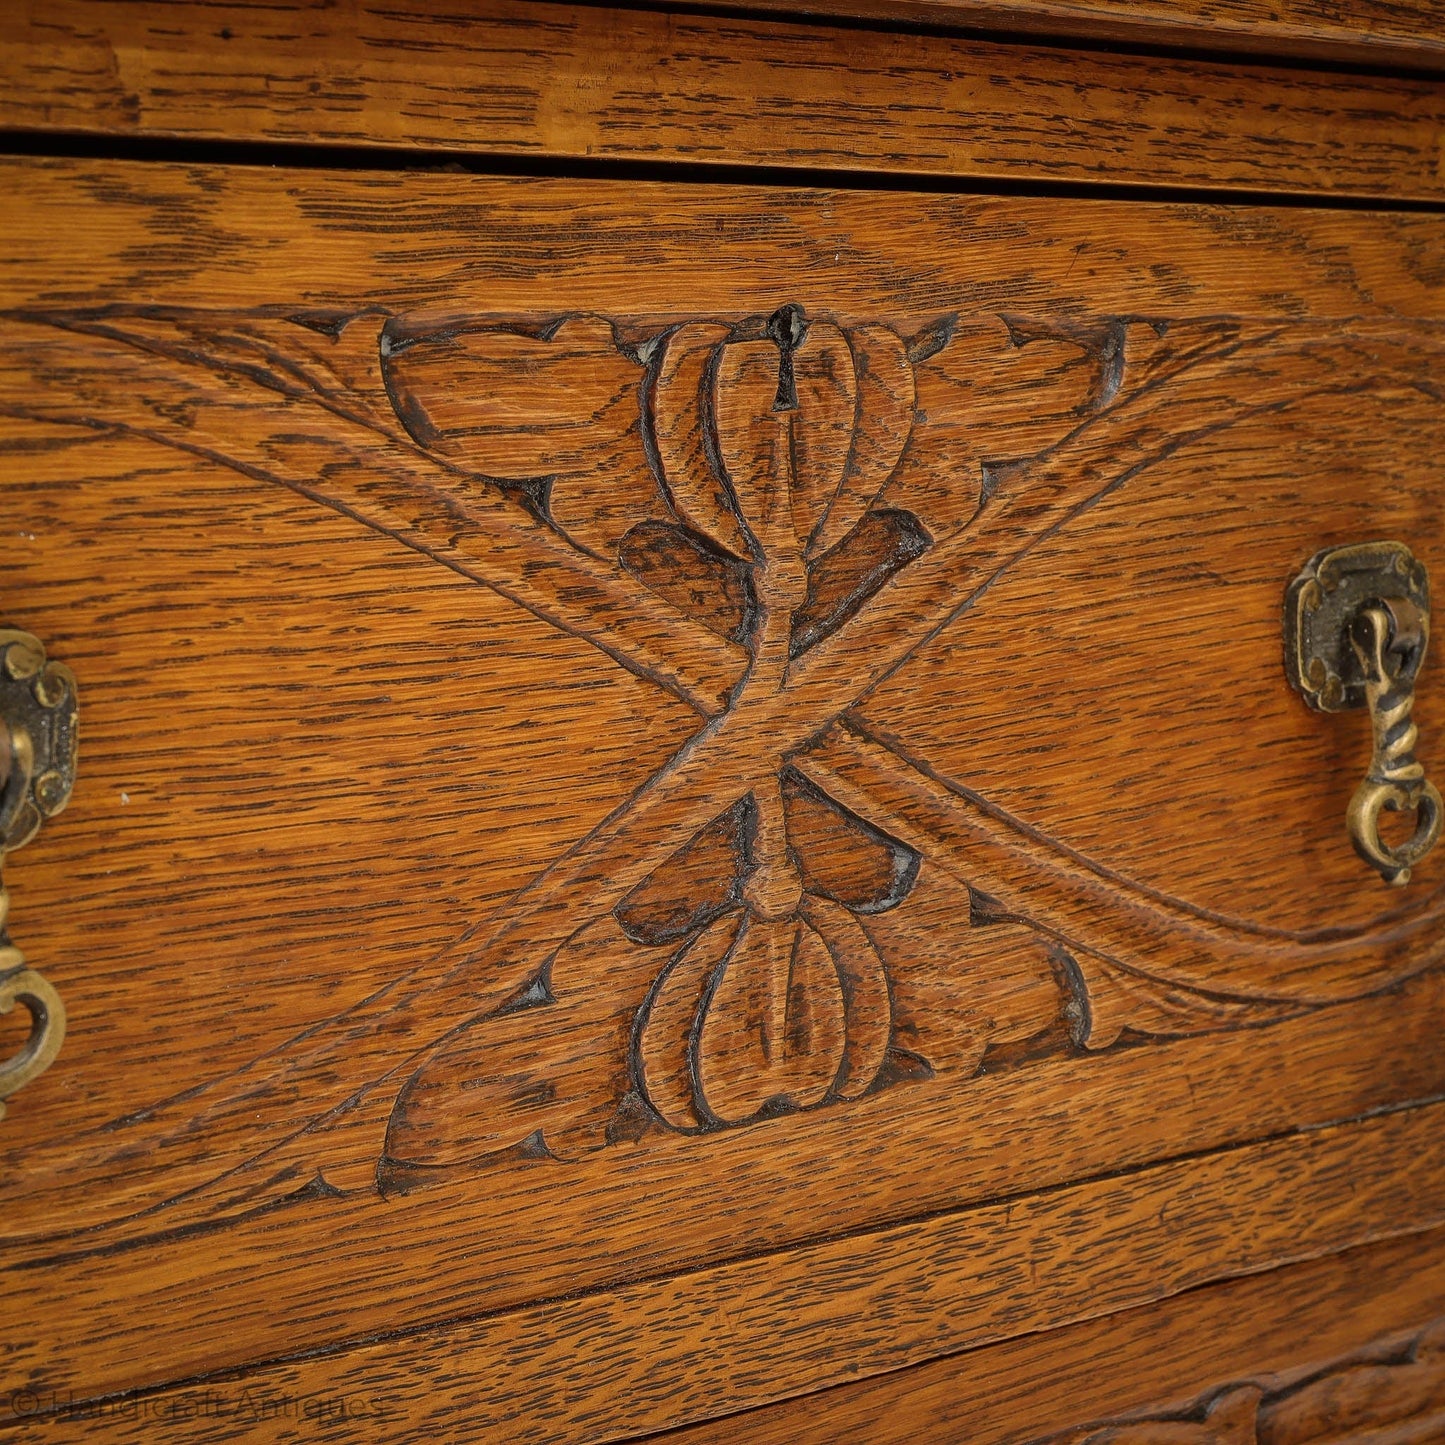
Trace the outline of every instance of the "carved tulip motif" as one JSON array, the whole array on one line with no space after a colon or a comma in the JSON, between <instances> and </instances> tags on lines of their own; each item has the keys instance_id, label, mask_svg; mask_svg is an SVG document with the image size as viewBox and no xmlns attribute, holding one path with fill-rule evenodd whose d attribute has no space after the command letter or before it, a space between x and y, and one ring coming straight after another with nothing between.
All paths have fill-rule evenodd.
<instances>
[{"instance_id":1,"label":"carved tulip motif","mask_svg":"<svg viewBox=\"0 0 1445 1445\"><path fill-rule=\"evenodd\" d=\"M735 711L783 690L791 660L821 638L928 544L920 526L906 513L873 514L872 528L861 525L903 454L915 405L912 363L901 337L881 326L845 330L787 305L765 320L731 328L705 322L679 327L650 347L643 426L668 503L680 523L748 572L751 607L746 632L753 663L733 699ZM838 806L786 779L787 760L778 753L770 784L752 789L736 825L744 830L743 861L725 907L686 939L643 1006L637 1033L638 1084L657 1112L677 1129L716 1126L864 1094L884 1067L891 1034L888 982L882 959L856 915L896 905L911 887L917 861L899 844L854 818L847 821L884 860L885 885L844 902L811 882L810 851L828 851L821 839L800 847L797 813Z\"/></svg>"},{"instance_id":2,"label":"carved tulip motif","mask_svg":"<svg viewBox=\"0 0 1445 1445\"><path fill-rule=\"evenodd\" d=\"M764 321L754 319L731 328L712 322L677 327L643 349L650 365L643 398L644 437L667 503L683 527L703 538L722 558L750 569L753 614L747 620L754 659L749 682L777 684L789 661L834 629L899 569L924 551L929 540L914 516L898 509L871 510L901 457L911 431L915 404L913 359L937 350L947 341L947 327L928 333L912 349L886 326L861 326L846 331L832 322L807 320L798 306L785 306Z\"/></svg>"},{"instance_id":3,"label":"carved tulip motif","mask_svg":"<svg viewBox=\"0 0 1445 1445\"><path fill-rule=\"evenodd\" d=\"M896 907L911 891L920 864L917 855L787 772L764 803L755 789L623 901L616 912L624 929L636 942L680 944L638 1014L636 1080L655 1110L676 1129L698 1129L860 1096L877 1080L888 1055L892 1023L888 981L883 961L859 917ZM678 909L677 900L692 894L692 908Z\"/></svg>"}]
</instances>

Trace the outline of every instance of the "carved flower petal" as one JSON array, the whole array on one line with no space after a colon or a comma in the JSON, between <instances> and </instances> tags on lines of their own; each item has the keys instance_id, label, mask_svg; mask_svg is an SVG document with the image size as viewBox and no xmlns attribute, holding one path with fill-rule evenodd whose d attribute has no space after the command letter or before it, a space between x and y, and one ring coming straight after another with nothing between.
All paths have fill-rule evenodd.
<instances>
[{"instance_id":1,"label":"carved flower petal","mask_svg":"<svg viewBox=\"0 0 1445 1445\"><path fill-rule=\"evenodd\" d=\"M858 400L854 358L841 329L828 322L812 322L792 357L797 410L794 421L792 499L796 536L805 547L816 532L843 483L857 420Z\"/></svg>"},{"instance_id":2,"label":"carved flower petal","mask_svg":"<svg viewBox=\"0 0 1445 1445\"><path fill-rule=\"evenodd\" d=\"M821 1100L834 1082L843 1059L845 1026L842 988L833 960L819 934L796 918L772 921L749 918L706 1000L697 1042L696 1067L699 1087L708 1112L726 1122L741 1122L768 1108L806 1107Z\"/></svg>"},{"instance_id":3,"label":"carved flower petal","mask_svg":"<svg viewBox=\"0 0 1445 1445\"><path fill-rule=\"evenodd\" d=\"M736 941L743 920L740 910L716 918L692 943L678 953L657 981L640 1010L637 1033L639 1080L650 1104L667 1123L679 1130L697 1130L702 1122L696 1109L690 1054L700 1001L706 983Z\"/></svg>"},{"instance_id":4,"label":"carved flower petal","mask_svg":"<svg viewBox=\"0 0 1445 1445\"><path fill-rule=\"evenodd\" d=\"M662 485L679 520L724 550L744 560L750 552L722 479L714 467L706 439L707 390L716 353L728 335L727 327L709 322L681 326L666 337L652 361L643 404L643 429Z\"/></svg>"},{"instance_id":5,"label":"carved flower petal","mask_svg":"<svg viewBox=\"0 0 1445 1445\"><path fill-rule=\"evenodd\" d=\"M892 1008L889 986L882 958L856 918L840 905L822 898L807 898L803 914L828 948L841 981L846 1023L846 1049L833 1091L841 1099L857 1099L872 1085L884 1063L892 1034Z\"/></svg>"},{"instance_id":6,"label":"carved flower petal","mask_svg":"<svg viewBox=\"0 0 1445 1445\"><path fill-rule=\"evenodd\" d=\"M841 486L807 549L809 557L822 555L840 542L856 525L880 493L899 462L911 432L916 399L914 371L903 340L888 327L867 324L848 333L856 375L857 423Z\"/></svg>"},{"instance_id":7,"label":"carved flower petal","mask_svg":"<svg viewBox=\"0 0 1445 1445\"><path fill-rule=\"evenodd\" d=\"M715 372L712 407L718 454L739 512L751 536L771 563L783 563L800 552L791 503L791 411L778 410L781 352L771 340L732 342L721 350Z\"/></svg>"}]
</instances>

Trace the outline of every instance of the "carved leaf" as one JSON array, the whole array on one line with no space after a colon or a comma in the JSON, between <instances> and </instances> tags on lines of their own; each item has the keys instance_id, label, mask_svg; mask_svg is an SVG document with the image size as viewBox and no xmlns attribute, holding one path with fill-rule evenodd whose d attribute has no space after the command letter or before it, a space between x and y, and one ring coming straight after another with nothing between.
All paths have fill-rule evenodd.
<instances>
[{"instance_id":1,"label":"carved leaf","mask_svg":"<svg viewBox=\"0 0 1445 1445\"><path fill-rule=\"evenodd\" d=\"M789 843L796 855L806 891L861 913L882 912L897 906L910 893L918 874L920 856L912 849L847 810L792 769L784 776L783 793Z\"/></svg>"},{"instance_id":2,"label":"carved leaf","mask_svg":"<svg viewBox=\"0 0 1445 1445\"><path fill-rule=\"evenodd\" d=\"M1445 1327L1437 1326L1418 1339L1408 1359L1381 1363L1364 1363L1332 1371L1267 1402L1260 1412L1259 1445L1299 1445L1340 1440L1340 1426L1348 1427L1350 1439L1426 1440L1440 1437L1433 1430L1417 1429L1427 1412L1439 1412L1445 1405ZM1406 1421L1416 1422L1417 1431L1377 1436L1373 1433ZM1445 1425L1436 1415L1435 1431Z\"/></svg>"},{"instance_id":3,"label":"carved leaf","mask_svg":"<svg viewBox=\"0 0 1445 1445\"><path fill-rule=\"evenodd\" d=\"M1299 1005L1212 995L1120 968L1093 955L1081 953L1068 961L1076 972L1077 998L1071 1009L1075 1016L1075 1041L1092 1051L1111 1047L1125 1031L1159 1037L1179 1037L1282 1020L1300 1013Z\"/></svg>"},{"instance_id":4,"label":"carved leaf","mask_svg":"<svg viewBox=\"0 0 1445 1445\"><path fill-rule=\"evenodd\" d=\"M388 322L380 341L383 375L399 416L416 442L485 476L520 481L557 472L591 468L597 448L612 445L632 426L642 374L615 346L610 322L595 316L571 317L539 335L497 325L442 327L416 332L402 318Z\"/></svg>"},{"instance_id":5,"label":"carved leaf","mask_svg":"<svg viewBox=\"0 0 1445 1445\"><path fill-rule=\"evenodd\" d=\"M956 324L941 357L916 367L917 405L929 420L925 438L903 458L882 499L914 511L935 538L944 538L966 524L1005 478L1061 442L1090 418L1121 404L1151 384L1187 371L1238 337L1238 323L1212 320L1163 326L1148 321L1106 317L1074 325L978 315Z\"/></svg>"},{"instance_id":6,"label":"carved leaf","mask_svg":"<svg viewBox=\"0 0 1445 1445\"><path fill-rule=\"evenodd\" d=\"M796 658L850 619L888 580L927 550L931 540L913 514L895 508L867 513L837 547L819 557L809 568L807 592L802 606L793 615L789 652Z\"/></svg>"},{"instance_id":7,"label":"carved leaf","mask_svg":"<svg viewBox=\"0 0 1445 1445\"><path fill-rule=\"evenodd\" d=\"M1161 1418L1132 1423L1122 1423L1077 1433L1056 1441L1053 1445L1256 1445L1255 1422L1261 1391L1252 1385L1228 1391L1213 1402L1203 1419L1191 1420Z\"/></svg>"},{"instance_id":8,"label":"carved leaf","mask_svg":"<svg viewBox=\"0 0 1445 1445\"><path fill-rule=\"evenodd\" d=\"M1230 1385L1190 1411L1084 1427L1051 1437L1043 1445L1420 1445L1445 1438L1445 1324L1438 1322L1417 1336L1412 1345L1380 1359L1378 1350L1365 1351L1366 1357L1341 1360L1297 1385L1269 1394L1255 1384Z\"/></svg>"},{"instance_id":9,"label":"carved leaf","mask_svg":"<svg viewBox=\"0 0 1445 1445\"><path fill-rule=\"evenodd\" d=\"M750 858L752 836L756 826L755 805L750 797L742 799L712 821L681 849L664 862L618 904L614 912L626 935L636 942L653 946L682 940L740 901Z\"/></svg>"},{"instance_id":10,"label":"carved leaf","mask_svg":"<svg viewBox=\"0 0 1445 1445\"><path fill-rule=\"evenodd\" d=\"M618 557L624 567L648 588L719 635L739 643L747 640L755 601L749 568L735 557L705 547L695 533L679 525L657 521L645 521L632 528L622 539Z\"/></svg>"},{"instance_id":11,"label":"carved leaf","mask_svg":"<svg viewBox=\"0 0 1445 1445\"><path fill-rule=\"evenodd\" d=\"M164 392L154 398L128 385L120 394L140 415L150 406L180 429L188 430L210 409L238 412L264 398L316 403L336 418L365 426L374 442L381 436L406 441L405 432L388 401L382 382L377 338L390 313L370 308L352 312L213 311L178 308L112 306L20 318L63 332L75 332L116 344L128 365L138 364L164 378L163 359L180 364L185 373L195 373L196 395L182 400ZM102 385L90 390L83 375L66 367L72 400L93 407L109 397ZM113 354L105 359L113 370L120 358ZM261 396L246 396L245 387L255 388Z\"/></svg>"},{"instance_id":12,"label":"carved leaf","mask_svg":"<svg viewBox=\"0 0 1445 1445\"><path fill-rule=\"evenodd\" d=\"M417 444L485 478L520 488L576 543L601 556L612 557L624 532L658 507L639 432L642 370L617 348L610 323L596 316L577 316L538 336L499 326L432 329L418 334L398 320L388 324L381 341L383 375L398 415Z\"/></svg>"},{"instance_id":13,"label":"carved leaf","mask_svg":"<svg viewBox=\"0 0 1445 1445\"><path fill-rule=\"evenodd\" d=\"M539 980L513 1003L467 1028L450 1048L431 1059L401 1089L388 1125L384 1155L395 1165L432 1168L521 1151L570 1159L607 1143L607 1127L631 1086L627 1051L634 1014L659 964L659 951L636 947L609 916L578 934L552 961L550 986Z\"/></svg>"},{"instance_id":14,"label":"carved leaf","mask_svg":"<svg viewBox=\"0 0 1445 1445\"><path fill-rule=\"evenodd\" d=\"M1017 923L982 924L973 912L966 884L941 868L923 869L904 906L868 917L864 927L888 968L894 1050L904 1049L923 1060L938 1079L971 1079L987 1057L990 1074L1044 1057L1061 1057L1072 1051L1070 1038L1058 1022L1067 1001L1044 945L1034 931Z\"/></svg>"},{"instance_id":15,"label":"carved leaf","mask_svg":"<svg viewBox=\"0 0 1445 1445\"><path fill-rule=\"evenodd\" d=\"M749 917L712 983L698 1035L696 1067L702 1098L709 1112L722 1122L737 1123L770 1109L803 1108L822 1100L837 1076L844 1056L845 1022L841 984L830 953L815 929L796 918L768 920Z\"/></svg>"},{"instance_id":16,"label":"carved leaf","mask_svg":"<svg viewBox=\"0 0 1445 1445\"><path fill-rule=\"evenodd\" d=\"M707 436L711 374L716 352L730 332L726 326L713 323L694 323L677 328L665 337L653 359L644 399L644 431L675 513L687 525L736 558L747 559L751 553L723 481L714 468Z\"/></svg>"}]
</instances>

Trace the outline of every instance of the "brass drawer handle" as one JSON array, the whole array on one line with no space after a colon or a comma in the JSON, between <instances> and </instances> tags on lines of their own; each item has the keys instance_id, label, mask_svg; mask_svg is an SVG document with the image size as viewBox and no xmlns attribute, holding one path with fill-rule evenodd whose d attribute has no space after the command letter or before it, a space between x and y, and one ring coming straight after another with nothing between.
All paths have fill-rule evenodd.
<instances>
[{"instance_id":1,"label":"brass drawer handle","mask_svg":"<svg viewBox=\"0 0 1445 1445\"><path fill-rule=\"evenodd\" d=\"M1442 827L1442 796L1414 755L1418 732L1412 718L1415 682L1427 647L1429 628L1429 587L1427 570L1402 543L1378 542L1331 548L1316 555L1291 585L1286 595L1284 620L1286 671L1311 708L1329 713L1365 706L1371 717L1374 754L1347 810L1347 824L1356 852L1392 885L1408 884L1413 868L1437 842ZM1380 815L1383 810L1416 812L1416 829L1406 842L1391 845L1380 836Z\"/></svg>"},{"instance_id":2,"label":"brass drawer handle","mask_svg":"<svg viewBox=\"0 0 1445 1445\"><path fill-rule=\"evenodd\" d=\"M0 793L0 861L34 837L44 820L59 814L69 799L75 778L78 738L76 688L73 674L63 664L47 662L43 646L35 637L18 629L0 628ZM19 1052L0 1063L0 1102L43 1072L56 1057L65 1036L66 1012L57 991L38 973L27 966L23 954L11 944L7 930L9 897L0 880L0 1013L7 1013L19 1001L31 1015L31 1032Z\"/></svg>"}]
</instances>

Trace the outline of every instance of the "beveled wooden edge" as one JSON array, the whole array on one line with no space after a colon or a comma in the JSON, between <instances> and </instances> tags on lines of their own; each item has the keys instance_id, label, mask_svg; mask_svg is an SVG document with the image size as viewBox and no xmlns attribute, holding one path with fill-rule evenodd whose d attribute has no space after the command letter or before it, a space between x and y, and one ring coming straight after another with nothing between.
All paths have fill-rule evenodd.
<instances>
[{"instance_id":1,"label":"beveled wooden edge","mask_svg":"<svg viewBox=\"0 0 1445 1445\"><path fill-rule=\"evenodd\" d=\"M1445 86L1420 77L1363 76L1139 54L1121 54L776 20L614 9L530 0L485 0L463 18L441 0L406 0L394 7L318 8L289 0L265 7L169 5L161 22L142 0L56 0L6 8L0 16L0 132L415 150L554 162L688 163L1004 183L1113 184L1421 202L1445 201L1438 137L1445 126ZM1321 125L1325 115L1348 115L1348 124Z\"/></svg>"},{"instance_id":2,"label":"beveled wooden edge","mask_svg":"<svg viewBox=\"0 0 1445 1445\"><path fill-rule=\"evenodd\" d=\"M330 1440L464 1439L547 1441L620 1439L707 1419L989 1344L1098 1318L1209 1285L1440 1226L1445 1210L1435 1183L1445 1165L1445 1104L1434 1104L1126 1173L1050 1192L665 1277L259 1366L101 1403L33 1376L25 1383L30 1438L193 1441L272 1439L279 1415L310 1409L325 1412ZM1407 1295L1398 1316L1389 1309L1385 1271L1374 1262L1364 1273L1385 1321L1404 1324L1410 1299L1436 1313L1445 1299L1445 1258L1396 1284ZM1048 1346L1049 1335L1021 1344L1025 1366ZM1185 1297L1185 1324L1200 1317L1193 1297ZM1380 1252L1410 1252L1414 1238Z\"/></svg>"},{"instance_id":3,"label":"beveled wooden edge","mask_svg":"<svg viewBox=\"0 0 1445 1445\"><path fill-rule=\"evenodd\" d=\"M1445 69L1445 9L1435 0L1417 0L1413 6L1372 7L1359 3L1328 12L1307 0L1268 4L1252 0L1068 0L842 0L733 0L733 7L776 16L810 16L955 27L1026 36L1217 52L1238 52L1263 57L1432 71ZM693 8L684 0L678 8Z\"/></svg>"}]
</instances>

